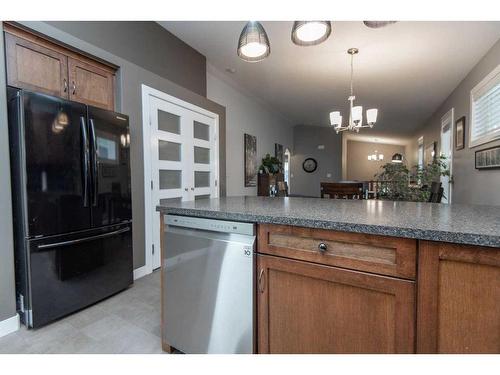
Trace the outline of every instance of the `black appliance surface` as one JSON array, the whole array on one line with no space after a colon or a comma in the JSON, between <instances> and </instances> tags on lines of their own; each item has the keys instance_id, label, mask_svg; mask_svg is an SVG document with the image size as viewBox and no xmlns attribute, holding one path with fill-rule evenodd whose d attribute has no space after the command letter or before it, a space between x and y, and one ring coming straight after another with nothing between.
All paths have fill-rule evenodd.
<instances>
[{"instance_id":1,"label":"black appliance surface","mask_svg":"<svg viewBox=\"0 0 500 375\"><path fill-rule=\"evenodd\" d=\"M88 130L86 124L86 105L71 102L41 94L26 92L14 98L9 107L14 111L19 111L18 122L10 125L11 143L11 152L19 155L18 165L12 167L13 178L19 187L16 193L24 196L26 208L25 212L26 236L33 237L64 233L90 228L91 213L90 208L90 166L88 144Z\"/></svg>"},{"instance_id":2,"label":"black appliance surface","mask_svg":"<svg viewBox=\"0 0 500 375\"><path fill-rule=\"evenodd\" d=\"M127 116L117 113L89 106L88 111L91 156L92 182L92 223L94 227L113 224L131 219L131 188L130 165L130 137Z\"/></svg>"},{"instance_id":3,"label":"black appliance surface","mask_svg":"<svg viewBox=\"0 0 500 375\"><path fill-rule=\"evenodd\" d=\"M95 109L82 104L46 95L8 87L9 136L11 164L16 274L16 291L21 319L28 327L38 327L77 310L81 309L122 290L133 282L129 142L128 117L113 112Z\"/></svg>"},{"instance_id":4,"label":"black appliance surface","mask_svg":"<svg viewBox=\"0 0 500 375\"><path fill-rule=\"evenodd\" d=\"M132 282L132 256L131 223L90 230L78 234L54 236L47 238L26 241L29 252L29 262L31 269L31 289L27 309L33 312L29 325L35 328L92 304L128 287Z\"/></svg>"}]
</instances>

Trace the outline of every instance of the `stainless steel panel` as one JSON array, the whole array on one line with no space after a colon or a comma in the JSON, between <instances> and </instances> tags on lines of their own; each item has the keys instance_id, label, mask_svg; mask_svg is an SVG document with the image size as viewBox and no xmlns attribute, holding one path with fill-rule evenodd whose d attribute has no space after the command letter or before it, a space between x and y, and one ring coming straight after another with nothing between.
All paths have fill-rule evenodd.
<instances>
[{"instance_id":1,"label":"stainless steel panel","mask_svg":"<svg viewBox=\"0 0 500 375\"><path fill-rule=\"evenodd\" d=\"M166 247L163 252L164 294L163 318L165 323L164 331L164 340L174 347L186 353L253 353L255 337L254 332L255 307L253 287L254 283L255 256L254 252L255 236L184 228L168 225L165 230L166 240ZM253 224L237 223L253 226Z\"/></svg>"}]
</instances>

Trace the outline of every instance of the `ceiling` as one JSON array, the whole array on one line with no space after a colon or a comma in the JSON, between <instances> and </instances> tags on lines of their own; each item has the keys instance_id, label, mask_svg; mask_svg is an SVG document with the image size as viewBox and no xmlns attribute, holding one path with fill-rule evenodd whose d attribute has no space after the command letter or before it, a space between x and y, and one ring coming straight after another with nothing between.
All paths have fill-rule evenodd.
<instances>
[{"instance_id":1,"label":"ceiling","mask_svg":"<svg viewBox=\"0 0 500 375\"><path fill-rule=\"evenodd\" d=\"M277 21L262 22L271 42L271 56L258 63L243 62L236 54L237 39L246 22L240 21L206 21L179 22L161 21L161 25L206 56L209 63L243 88L289 119L291 124L328 125L329 111L342 110L345 119L348 108L350 61L346 52L349 47L357 47L360 51L354 60L354 91L357 103L367 109L373 107L380 109L376 129L377 134L389 134L395 136L409 136L432 115L437 108L500 37L500 22L399 22L381 29L369 29L360 21L333 21L331 38L318 46L304 47L296 46L291 42L290 35L293 22ZM234 73L226 72L227 68L236 69Z\"/></svg>"}]
</instances>

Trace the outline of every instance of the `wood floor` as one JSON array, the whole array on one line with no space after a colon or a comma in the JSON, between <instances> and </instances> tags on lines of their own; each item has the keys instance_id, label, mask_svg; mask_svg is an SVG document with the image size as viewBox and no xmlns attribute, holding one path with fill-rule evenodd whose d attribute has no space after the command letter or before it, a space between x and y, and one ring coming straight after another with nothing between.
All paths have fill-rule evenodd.
<instances>
[{"instance_id":1,"label":"wood floor","mask_svg":"<svg viewBox=\"0 0 500 375\"><path fill-rule=\"evenodd\" d=\"M134 285L125 291L95 305L39 329L35 330L28 330L23 327L18 331L0 338L0 353L100 353L104 354L125 353L162 353L160 333L160 271L136 280Z\"/></svg>"}]
</instances>

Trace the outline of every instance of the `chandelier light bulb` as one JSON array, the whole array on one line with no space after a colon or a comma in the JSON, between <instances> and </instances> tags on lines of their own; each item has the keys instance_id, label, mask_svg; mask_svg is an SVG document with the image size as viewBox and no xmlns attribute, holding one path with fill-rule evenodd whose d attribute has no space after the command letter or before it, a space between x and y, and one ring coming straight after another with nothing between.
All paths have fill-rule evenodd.
<instances>
[{"instance_id":1,"label":"chandelier light bulb","mask_svg":"<svg viewBox=\"0 0 500 375\"><path fill-rule=\"evenodd\" d=\"M363 107L361 106L356 106L352 107L352 119L353 123L357 126L361 126L362 124L363 111Z\"/></svg>"},{"instance_id":2,"label":"chandelier light bulb","mask_svg":"<svg viewBox=\"0 0 500 375\"><path fill-rule=\"evenodd\" d=\"M333 126L337 126L341 124L341 118L340 113L339 111L335 111L330 113L330 124Z\"/></svg>"}]
</instances>

